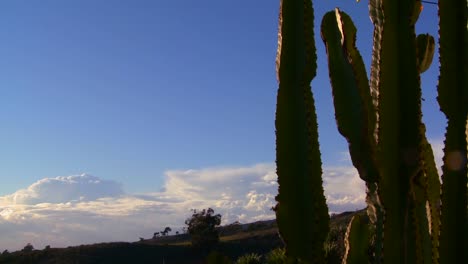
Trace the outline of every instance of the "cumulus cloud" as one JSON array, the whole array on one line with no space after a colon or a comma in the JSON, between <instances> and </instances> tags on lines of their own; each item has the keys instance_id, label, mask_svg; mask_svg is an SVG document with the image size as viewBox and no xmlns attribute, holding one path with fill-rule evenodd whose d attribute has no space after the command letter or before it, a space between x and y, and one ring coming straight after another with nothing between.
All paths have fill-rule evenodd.
<instances>
[{"instance_id":1,"label":"cumulus cloud","mask_svg":"<svg viewBox=\"0 0 468 264\"><path fill-rule=\"evenodd\" d=\"M429 139L429 141L432 147L435 160L438 171L440 176L442 172L441 166L442 168L443 162L443 149L445 145L443 140L441 139Z\"/></svg>"},{"instance_id":2,"label":"cumulus cloud","mask_svg":"<svg viewBox=\"0 0 468 264\"><path fill-rule=\"evenodd\" d=\"M323 179L324 183L325 194L330 213L337 213L347 211L351 211L364 208L366 206L365 201L365 183L360 179L357 171L354 167L348 166L343 166L341 167L325 167Z\"/></svg>"},{"instance_id":3,"label":"cumulus cloud","mask_svg":"<svg viewBox=\"0 0 468 264\"><path fill-rule=\"evenodd\" d=\"M58 203L74 201L79 201L94 200L103 197L115 197L123 194L122 185L116 182L107 180L103 180L94 176L86 174L79 175L76 175L63 177L47 178L40 180L30 186L26 189L19 190L12 194L3 198L15 204L27 204L50 203Z\"/></svg>"},{"instance_id":4,"label":"cumulus cloud","mask_svg":"<svg viewBox=\"0 0 468 264\"><path fill-rule=\"evenodd\" d=\"M162 230L166 226L170 226L175 230L182 227L185 219L190 215L190 209L214 208L216 213L222 213L223 225L234 221L247 222L274 218L274 213L270 208L275 205L275 197L277 189L275 166L272 162L242 167L219 167L194 170L170 170L165 172L165 183L161 191L152 193L130 194L124 192L121 184L111 180L105 180L87 174L43 179L26 188L0 198L0 248L16 250L31 242L37 249L49 244L54 247L109 241L137 241L139 236L149 238L154 232ZM324 188L330 212L339 212L363 208L365 204L364 184L359 178L355 169L349 166L324 168Z\"/></svg>"}]
</instances>

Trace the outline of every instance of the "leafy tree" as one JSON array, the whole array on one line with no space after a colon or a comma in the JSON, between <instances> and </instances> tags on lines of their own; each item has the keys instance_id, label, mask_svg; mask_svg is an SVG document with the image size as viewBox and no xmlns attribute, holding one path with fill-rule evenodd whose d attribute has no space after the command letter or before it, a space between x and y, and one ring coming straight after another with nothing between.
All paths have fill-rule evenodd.
<instances>
[{"instance_id":1,"label":"leafy tree","mask_svg":"<svg viewBox=\"0 0 468 264\"><path fill-rule=\"evenodd\" d=\"M23 249L22 251L25 252L31 252L35 249L34 248L31 243L28 243Z\"/></svg>"},{"instance_id":2,"label":"leafy tree","mask_svg":"<svg viewBox=\"0 0 468 264\"><path fill-rule=\"evenodd\" d=\"M163 230L165 231L161 231L161 233L164 237L165 236L170 232L173 230L169 227L167 227Z\"/></svg>"},{"instance_id":3,"label":"leafy tree","mask_svg":"<svg viewBox=\"0 0 468 264\"><path fill-rule=\"evenodd\" d=\"M221 214L214 214L214 211L211 207L206 210L198 211L196 209L192 209L193 214L190 218L186 219L185 223L187 226L187 230L190 236L191 236L192 246L197 247L203 248L207 248L211 247L219 242L219 235L216 227L220 225L221 221Z\"/></svg>"}]
</instances>

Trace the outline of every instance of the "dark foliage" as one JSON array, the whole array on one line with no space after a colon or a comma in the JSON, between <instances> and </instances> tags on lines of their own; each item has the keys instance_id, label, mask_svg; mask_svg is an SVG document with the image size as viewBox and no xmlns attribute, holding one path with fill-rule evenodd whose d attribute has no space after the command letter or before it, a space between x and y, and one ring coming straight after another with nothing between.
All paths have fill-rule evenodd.
<instances>
[{"instance_id":1,"label":"dark foliage","mask_svg":"<svg viewBox=\"0 0 468 264\"><path fill-rule=\"evenodd\" d=\"M169 227L166 227L162 232L161 230L161 234L164 236L169 235L167 234L173 230Z\"/></svg>"},{"instance_id":2,"label":"dark foliage","mask_svg":"<svg viewBox=\"0 0 468 264\"><path fill-rule=\"evenodd\" d=\"M191 217L186 220L185 223L187 226L187 230L191 238L192 246L198 248L211 248L216 245L219 241L219 235L218 230L215 228L220 225L221 221L221 214L214 214L214 210L210 208L206 210L199 211L192 209L193 213Z\"/></svg>"},{"instance_id":3,"label":"dark foliage","mask_svg":"<svg viewBox=\"0 0 468 264\"><path fill-rule=\"evenodd\" d=\"M52 248L48 250L36 250L27 253L20 251L10 253L4 256L0 256L0 264L49 264L53 263L62 264L72 264L76 263L85 264L113 264L146 263L195 264L207 263L206 260L219 260L224 262L213 262L216 263L229 263L229 260L235 260L246 254L254 253L263 255L280 246L278 237L266 236L220 243L213 248L217 253L209 255L210 251L199 250L190 246L156 245L149 245L138 242L134 243L106 243L102 244L86 245L64 248Z\"/></svg>"},{"instance_id":4,"label":"dark foliage","mask_svg":"<svg viewBox=\"0 0 468 264\"><path fill-rule=\"evenodd\" d=\"M205 261L208 264L232 264L232 262L230 258L216 251L212 251L207 257Z\"/></svg>"},{"instance_id":5,"label":"dark foliage","mask_svg":"<svg viewBox=\"0 0 468 264\"><path fill-rule=\"evenodd\" d=\"M25 252L32 252L34 250L34 246L33 248L32 244L28 243L23 249L22 251Z\"/></svg>"}]
</instances>

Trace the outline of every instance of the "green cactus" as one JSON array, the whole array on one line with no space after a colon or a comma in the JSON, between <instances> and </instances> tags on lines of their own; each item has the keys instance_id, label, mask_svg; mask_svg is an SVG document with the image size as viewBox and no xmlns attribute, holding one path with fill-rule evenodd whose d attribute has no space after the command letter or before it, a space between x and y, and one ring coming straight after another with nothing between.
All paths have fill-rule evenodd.
<instances>
[{"instance_id":1,"label":"green cactus","mask_svg":"<svg viewBox=\"0 0 468 264\"><path fill-rule=\"evenodd\" d=\"M466 0L452 1L439 1L439 25L440 43L439 47L440 61L440 72L438 88L438 100L441 110L446 116L448 120L444 152L442 195L441 202L442 203L440 237L440 263L468 263L468 255L467 251L468 245L468 221L466 212L467 208L467 154L466 123L468 111L468 42L467 23L468 9Z\"/></svg>"},{"instance_id":2,"label":"green cactus","mask_svg":"<svg viewBox=\"0 0 468 264\"><path fill-rule=\"evenodd\" d=\"M333 88L333 94L338 130L348 140L351 157L353 164L357 169L361 178L366 182L367 190L368 215L371 222L374 236L373 241L374 250L372 258L375 263L380 263L383 238L383 208L377 193L378 188L377 183L379 175L375 158L376 146L376 136L375 131L377 123L376 108L377 89L371 91L362 59L355 45L356 29L348 15L336 9L335 12L328 12L322 20L321 31L322 38L326 46L329 62L329 73Z\"/></svg>"},{"instance_id":3,"label":"green cactus","mask_svg":"<svg viewBox=\"0 0 468 264\"><path fill-rule=\"evenodd\" d=\"M415 28L421 9L421 0L369 0L369 13L374 26L372 63L369 80L361 57L356 47L356 28L348 15L338 9L324 15L321 26L321 35L326 47L338 130L347 139L352 162L367 185L367 210L370 222L368 226L357 217L349 224L346 263L440 263L468 263L468 205L467 151L468 129L468 41L467 0L439 1L440 60L439 103L448 120L444 153L443 184L441 188L432 150L425 134L425 126L422 122L420 76L431 64L435 48L434 38L426 34L416 36ZM322 215L324 224L329 222L323 197L323 189L312 185L321 183L321 165L318 146L315 111L309 84L315 73L315 48L313 44L311 1L283 0L281 7L278 61L279 88L276 120L277 136L277 157L279 192L276 210L279 228L287 246L287 255L314 263L324 262L321 249L323 233L309 226L307 232L315 241L297 237L294 225L319 222ZM297 210L314 210L312 214L292 219ZM364 254L366 248L373 251L371 257Z\"/></svg>"},{"instance_id":4,"label":"green cactus","mask_svg":"<svg viewBox=\"0 0 468 264\"><path fill-rule=\"evenodd\" d=\"M416 40L417 44L417 65L420 73L424 72L429 68L431 64L435 49L435 42L433 37L428 34L419 34Z\"/></svg>"},{"instance_id":5,"label":"green cactus","mask_svg":"<svg viewBox=\"0 0 468 264\"><path fill-rule=\"evenodd\" d=\"M368 225L359 215L355 215L351 220L347 230L346 235L345 244L346 250L343 263L368 263L369 238L369 232Z\"/></svg>"},{"instance_id":6,"label":"green cactus","mask_svg":"<svg viewBox=\"0 0 468 264\"><path fill-rule=\"evenodd\" d=\"M277 72L279 83L276 117L276 157L279 192L276 198L278 203L275 208L278 226L282 238L286 244L286 254L291 259L298 259L312 263L323 263L325 259L324 243L329 229L329 217L322 186L322 173L315 108L310 83L316 73L316 59L313 29L313 9L311 0L281 0L277 66Z\"/></svg>"},{"instance_id":7,"label":"green cactus","mask_svg":"<svg viewBox=\"0 0 468 264\"><path fill-rule=\"evenodd\" d=\"M376 215L375 205L376 201L382 201L385 220L383 225L384 253L385 262L396 263L438 263L438 255L456 235L458 239L457 247L452 248L449 255L454 257L448 263L462 259L464 252L461 248L466 246L466 228L466 187L467 183L466 158L466 126L468 95L466 77L463 82L453 86L460 89L446 94L445 100L459 100L459 105L445 102L460 119L455 127L458 132L458 139L454 139L457 150L445 155L459 155L455 158L458 162L456 181L462 190L457 193L454 188L448 188L452 200L446 202L457 206L456 210L450 208L447 218L458 219L455 225L445 228L452 231L452 239L443 240L444 226L444 199L442 199L442 227L439 229L440 217L440 185L431 148L425 136L425 127L421 120L421 91L419 81L419 74L427 70L431 63L435 45L433 37L426 35L415 36L414 27L421 9L421 1L395 1L391 2L371 0L369 5L371 18L374 24L374 44L370 85L363 84L364 67L360 66L362 60L354 58L351 54L358 52L354 46L355 38L355 30L348 16L339 10L327 13L322 21L322 37L326 46L329 59L329 69L333 92L337 123L339 131L348 141L353 163L368 187L368 199L370 220ZM365 163L377 167L376 179L377 183L375 187L366 175L362 163L355 161L372 161L371 151L353 152L353 145L360 144L360 149L366 149L365 144L356 135L365 131L362 126L370 115L362 109L368 109L369 95L378 95L378 101L371 97L377 112L377 134L372 135L367 131L371 146L376 146L377 154L377 163ZM457 68L459 76L466 76L467 71L466 46L466 14L464 22L453 22L464 29L459 29L460 37L457 41L458 47L453 46L453 50L458 50L461 54L455 56L459 61L448 65L465 65ZM451 159L445 157L444 174ZM372 197L372 189L377 189L378 197ZM439 84L439 102L443 93ZM378 262L380 254L376 254L373 262ZM379 229L378 221L374 221L375 230ZM440 244L438 237L440 229L442 234ZM450 116L446 113L449 120L449 131L451 125ZM356 99L354 95L360 94L361 98ZM441 33L441 50L443 42ZM361 91L365 86L365 94Z\"/></svg>"}]
</instances>

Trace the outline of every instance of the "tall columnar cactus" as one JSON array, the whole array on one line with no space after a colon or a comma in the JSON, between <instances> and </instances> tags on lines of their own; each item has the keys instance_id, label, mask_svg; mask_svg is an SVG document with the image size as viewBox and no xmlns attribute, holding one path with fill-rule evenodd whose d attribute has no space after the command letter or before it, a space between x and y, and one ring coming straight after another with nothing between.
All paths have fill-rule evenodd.
<instances>
[{"instance_id":1,"label":"tall columnar cactus","mask_svg":"<svg viewBox=\"0 0 468 264\"><path fill-rule=\"evenodd\" d=\"M440 40L439 50L441 67L438 88L438 101L441 108L448 120L445 143L443 172L441 225L440 236L440 257L441 263L468 263L468 246L467 191L467 138L466 131L468 108L468 20L467 0L458 0L446 1L440 0L439 5L439 30Z\"/></svg>"},{"instance_id":2,"label":"tall columnar cactus","mask_svg":"<svg viewBox=\"0 0 468 264\"><path fill-rule=\"evenodd\" d=\"M298 259L312 263L321 263L325 261L324 254L324 244L329 228L329 218L323 190L321 177L322 173L318 139L317 123L313 96L311 90L310 83L316 74L316 54L313 31L313 9L311 0L282 0L280 10L277 63L277 72L279 83L276 117L276 157L279 192L276 198L278 203L275 208L280 234L286 244L286 252L289 258Z\"/></svg>"},{"instance_id":3,"label":"tall columnar cactus","mask_svg":"<svg viewBox=\"0 0 468 264\"><path fill-rule=\"evenodd\" d=\"M444 183L442 201L440 199L440 186L431 147L425 136L425 127L421 120L421 93L419 75L429 67L434 53L434 39L428 35L420 35L416 37L414 27L421 10L421 1L370 0L369 8L374 27L374 43L370 83L368 83L360 55L355 47L355 28L348 16L339 10L325 14L322 24L322 37L326 45L338 128L340 132L348 141L352 161L368 188L368 208L381 208L383 215L383 237L377 232L374 240L377 244L373 262L379 262L382 256L385 263L438 263L440 253L440 263L466 263L467 234L467 218L466 122L468 111L468 81L466 1L462 0L451 9L441 6L440 17L440 35L441 73L438 98L443 112L447 115L448 123L444 164ZM374 210L367 210L376 230L382 227ZM367 167L376 168L374 177L369 177ZM366 260L353 258L350 263L360 263ZM442 219L440 215L440 202L442 203ZM444 57L444 47L449 55ZM379 253L383 242L383 254ZM351 250L354 243L348 243ZM372 112L376 108L375 119ZM377 120L374 126L371 120ZM373 153L377 154L374 161ZM441 232L440 244L438 237Z\"/></svg>"},{"instance_id":4,"label":"tall columnar cactus","mask_svg":"<svg viewBox=\"0 0 468 264\"><path fill-rule=\"evenodd\" d=\"M419 144L422 140L420 125L421 121L421 91L419 83L419 75L416 63L416 51L413 13L416 5L416 1L383 1L381 6L377 7L384 17L381 26L381 40L378 63L380 67L378 74L378 84L379 98L378 111L379 121L377 158L379 165L379 196L383 204L385 213L384 228L384 258L387 263L416 263L418 251L416 249L419 238L415 228L422 225L415 216L414 200L412 199L414 183L421 182L421 148Z\"/></svg>"},{"instance_id":5,"label":"tall columnar cactus","mask_svg":"<svg viewBox=\"0 0 468 264\"><path fill-rule=\"evenodd\" d=\"M383 213L380 199L377 192L379 175L375 158L376 146L375 130L377 117L374 102L377 94L370 92L369 83L361 56L355 45L356 29L348 15L336 9L335 12L328 12L323 18L321 26L321 35L326 45L329 61L329 69L333 91L336 118L339 132L347 139L353 165L356 167L362 180L366 182L367 189L368 215L375 228L374 246L375 250L374 258L377 263L380 259L382 244Z\"/></svg>"},{"instance_id":6,"label":"tall columnar cactus","mask_svg":"<svg viewBox=\"0 0 468 264\"><path fill-rule=\"evenodd\" d=\"M439 1L440 73L438 88L438 102L448 121L444 151L443 184L441 188L432 150L425 134L425 126L422 122L420 76L431 64L435 47L434 38L426 34L415 36L415 25L422 9L420 0L369 0L369 10L374 29L370 79L368 79L362 59L355 45L356 29L350 17L338 9L325 15L322 21L321 34L327 50L335 113L339 132L347 139L352 161L367 186L369 229L361 218L353 218L348 229L346 263L440 263L468 263L468 171L467 167L468 111L468 9L466 0ZM312 9L310 1L283 0L281 6L279 44L277 63L280 83L276 117L277 139L277 158L279 189L276 209L278 225L290 256L315 263L323 262L323 249L324 233L329 221L323 196L316 118L309 83L315 75L315 52L312 29ZM372 245L373 253L370 257L363 253ZM373 233L370 244L366 237Z\"/></svg>"}]
</instances>

